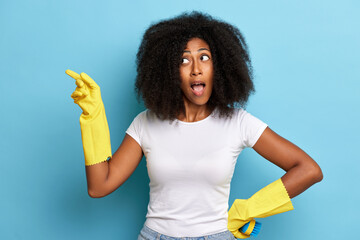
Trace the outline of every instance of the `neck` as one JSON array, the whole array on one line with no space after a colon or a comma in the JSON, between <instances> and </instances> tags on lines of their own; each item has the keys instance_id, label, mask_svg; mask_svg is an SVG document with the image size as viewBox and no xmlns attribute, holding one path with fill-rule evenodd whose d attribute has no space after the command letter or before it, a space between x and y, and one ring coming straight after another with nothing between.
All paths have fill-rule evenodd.
<instances>
[{"instance_id":1,"label":"neck","mask_svg":"<svg viewBox=\"0 0 360 240\"><path fill-rule=\"evenodd\" d=\"M185 108L185 112L179 114L177 118L181 121L188 122L194 122L202 120L209 116L211 114L212 110L207 104L203 105L197 105L184 101Z\"/></svg>"}]
</instances>

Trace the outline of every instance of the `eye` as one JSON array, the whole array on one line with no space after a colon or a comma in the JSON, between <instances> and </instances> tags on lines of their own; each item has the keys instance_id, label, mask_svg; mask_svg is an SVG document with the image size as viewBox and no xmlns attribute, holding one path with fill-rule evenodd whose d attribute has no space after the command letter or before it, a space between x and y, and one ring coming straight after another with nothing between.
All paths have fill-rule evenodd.
<instances>
[{"instance_id":1,"label":"eye","mask_svg":"<svg viewBox=\"0 0 360 240\"><path fill-rule=\"evenodd\" d=\"M186 58L182 58L182 63L189 63L189 60Z\"/></svg>"},{"instance_id":2,"label":"eye","mask_svg":"<svg viewBox=\"0 0 360 240\"><path fill-rule=\"evenodd\" d=\"M202 55L200 58L202 61L206 61L210 59L210 57L206 55Z\"/></svg>"}]
</instances>

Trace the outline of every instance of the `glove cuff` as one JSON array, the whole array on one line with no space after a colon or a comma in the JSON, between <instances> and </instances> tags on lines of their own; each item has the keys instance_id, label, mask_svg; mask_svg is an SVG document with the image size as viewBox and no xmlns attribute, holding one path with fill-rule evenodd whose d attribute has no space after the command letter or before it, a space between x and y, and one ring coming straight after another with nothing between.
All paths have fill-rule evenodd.
<instances>
[{"instance_id":1,"label":"glove cuff","mask_svg":"<svg viewBox=\"0 0 360 240\"><path fill-rule=\"evenodd\" d=\"M90 166L102 162L106 161L110 157L111 159L112 155L110 137L109 129L103 103L101 102L94 111L92 115L87 115L81 114L80 119L80 123L82 138L83 147L85 159L85 166Z\"/></svg>"},{"instance_id":2,"label":"glove cuff","mask_svg":"<svg viewBox=\"0 0 360 240\"><path fill-rule=\"evenodd\" d=\"M255 218L262 218L289 211L294 209L291 200L283 183L281 178L268 185L256 193L250 198L248 199L247 203L249 217Z\"/></svg>"}]
</instances>

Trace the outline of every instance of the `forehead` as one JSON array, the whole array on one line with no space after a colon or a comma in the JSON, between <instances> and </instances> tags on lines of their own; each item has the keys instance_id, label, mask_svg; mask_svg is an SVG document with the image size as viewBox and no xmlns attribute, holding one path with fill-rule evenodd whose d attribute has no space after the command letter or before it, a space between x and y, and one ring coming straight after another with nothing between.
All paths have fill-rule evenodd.
<instances>
[{"instance_id":1,"label":"forehead","mask_svg":"<svg viewBox=\"0 0 360 240\"><path fill-rule=\"evenodd\" d=\"M197 38L194 38L190 39L187 43L186 48L185 46L185 50L197 50L201 48L206 48L210 50L209 46L203 39Z\"/></svg>"}]
</instances>

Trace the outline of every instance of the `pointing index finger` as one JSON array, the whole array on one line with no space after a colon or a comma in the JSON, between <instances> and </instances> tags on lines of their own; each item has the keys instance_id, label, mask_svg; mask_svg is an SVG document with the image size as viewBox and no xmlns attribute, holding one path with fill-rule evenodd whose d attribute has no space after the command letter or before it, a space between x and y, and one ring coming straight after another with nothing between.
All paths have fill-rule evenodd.
<instances>
[{"instance_id":1,"label":"pointing index finger","mask_svg":"<svg viewBox=\"0 0 360 240\"><path fill-rule=\"evenodd\" d=\"M74 79L77 80L77 79L81 79L81 76L77 73L71 70L68 69L64 72Z\"/></svg>"}]
</instances>

